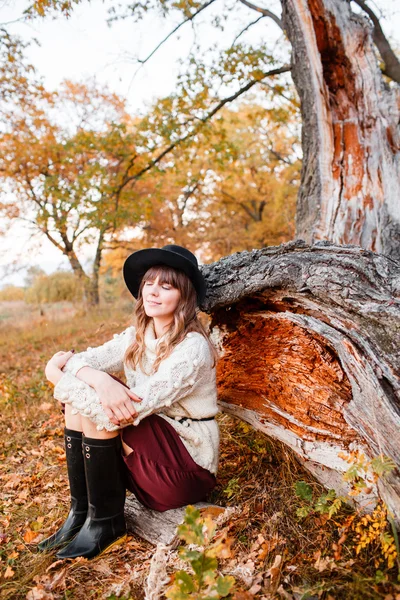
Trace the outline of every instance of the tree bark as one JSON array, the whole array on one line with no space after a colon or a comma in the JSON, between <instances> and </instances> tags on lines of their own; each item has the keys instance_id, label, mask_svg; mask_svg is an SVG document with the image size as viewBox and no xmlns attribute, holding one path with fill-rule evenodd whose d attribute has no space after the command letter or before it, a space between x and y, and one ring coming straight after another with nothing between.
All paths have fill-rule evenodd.
<instances>
[{"instance_id":1,"label":"tree bark","mask_svg":"<svg viewBox=\"0 0 400 600\"><path fill-rule=\"evenodd\" d=\"M304 157L301 187L298 199L297 222L297 236L311 243L316 240L327 239L339 244L356 244L400 261L400 132L399 128L400 106L400 88L396 85L390 87L384 82L374 52L370 24L366 18L351 12L350 3L343 0L282 0L284 25L292 45L292 75L300 97L303 121L303 147Z\"/></svg>"},{"instance_id":2,"label":"tree bark","mask_svg":"<svg viewBox=\"0 0 400 600\"><path fill-rule=\"evenodd\" d=\"M169 545L173 547L179 543L179 539L177 535L177 526L182 523L184 519L186 507L177 508L161 512L150 509L144 506L138 501L134 495L130 495L127 499L125 505L125 514L128 530L149 542L155 545L160 543ZM202 502L193 505L199 510L203 517L208 516L221 521L227 518L235 512L237 508L231 507L226 508Z\"/></svg>"},{"instance_id":3,"label":"tree bark","mask_svg":"<svg viewBox=\"0 0 400 600\"><path fill-rule=\"evenodd\" d=\"M371 493L358 496L354 501L364 503L382 497L399 520L400 516L400 381L400 266L392 260L354 246L337 246L327 242L319 242L309 247L302 239L279 246L237 253L202 268L208 285L208 294L203 310L211 314L212 335L221 352L217 373L220 405L222 409L247 421L257 428L289 445L308 469L325 485L342 493L349 490L342 475L350 466L339 454L359 450L371 459L379 455L390 456L398 467L371 488Z\"/></svg>"}]
</instances>

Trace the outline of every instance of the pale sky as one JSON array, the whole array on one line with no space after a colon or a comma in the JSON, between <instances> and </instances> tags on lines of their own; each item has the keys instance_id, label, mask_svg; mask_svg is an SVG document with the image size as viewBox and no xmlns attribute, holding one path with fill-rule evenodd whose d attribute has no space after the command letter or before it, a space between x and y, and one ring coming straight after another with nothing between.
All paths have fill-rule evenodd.
<instances>
[{"instance_id":1,"label":"pale sky","mask_svg":"<svg viewBox=\"0 0 400 600\"><path fill-rule=\"evenodd\" d=\"M126 98L131 112L144 111L155 98L172 92L179 67L177 60L187 55L193 42L193 32L190 25L185 25L176 36L169 40L155 56L135 74L139 66L134 61L133 56L145 57L171 30L176 23L151 16L136 24L130 18L107 26L107 7L117 2L92 0L91 4L86 1L76 7L70 19L63 18L39 20L29 24L17 23L7 25L9 30L20 35L25 39L37 38L41 45L32 44L28 52L28 59L44 79L46 86L55 90L63 79L84 80L94 76L99 82L106 83L114 91ZM27 239L27 232L19 226L11 229L0 244L0 287L8 283L20 285L24 282L24 270L31 264L40 264L48 273L63 266L68 269L68 261L48 242L37 239L34 253ZM229 44L242 28L257 17L256 13L243 6L228 22L224 33L218 32L204 24L200 30L200 39L207 39L207 47L219 39L226 39ZM383 21L385 32L400 42L400 9L398 0L377 0L374 6L390 12L391 18ZM6 23L18 19L28 2L24 0L0 1L0 23ZM251 40L262 39L266 32L271 42L281 33L270 20L264 20L251 29ZM18 250L22 254L19 273L5 276L5 269ZM279 11L280 4L275 0L259 0L260 5ZM204 21L208 18L205 11Z\"/></svg>"}]
</instances>

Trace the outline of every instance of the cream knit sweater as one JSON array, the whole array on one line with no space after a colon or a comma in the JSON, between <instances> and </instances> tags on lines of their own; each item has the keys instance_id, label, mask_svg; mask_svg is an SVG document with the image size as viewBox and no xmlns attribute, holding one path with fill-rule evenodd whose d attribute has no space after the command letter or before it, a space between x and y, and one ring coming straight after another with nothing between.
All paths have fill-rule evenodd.
<instances>
[{"instance_id":1,"label":"cream knit sweater","mask_svg":"<svg viewBox=\"0 0 400 600\"><path fill-rule=\"evenodd\" d=\"M203 336L196 332L191 332L175 347L170 355L160 363L158 370L154 375L146 375L138 366L133 370L123 363L124 352L135 339L136 330L132 325L120 334L115 334L113 339L98 347L88 349L71 357L63 369L64 374L54 388L54 397L63 403L71 404L73 413L79 413L95 422L98 430L104 429L112 431L120 428L110 422L102 407L98 396L93 388L75 376L81 367L88 366L112 374L124 370L128 387L143 401L134 405L138 413L134 426L151 413L157 413L172 425L195 462L215 474L217 473L219 450L219 429L216 421L196 421L187 420L180 424L176 419L183 417L197 419L214 416L218 413L217 401L216 372L212 365L212 356L207 342ZM145 330L145 353L144 368L149 373L156 357L156 349L160 338L156 338L152 321Z\"/></svg>"}]
</instances>

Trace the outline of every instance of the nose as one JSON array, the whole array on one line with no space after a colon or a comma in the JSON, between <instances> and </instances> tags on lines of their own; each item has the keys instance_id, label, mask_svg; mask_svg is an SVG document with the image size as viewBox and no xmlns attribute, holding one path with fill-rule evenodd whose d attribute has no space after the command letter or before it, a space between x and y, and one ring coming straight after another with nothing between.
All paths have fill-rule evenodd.
<instances>
[{"instance_id":1,"label":"nose","mask_svg":"<svg viewBox=\"0 0 400 600\"><path fill-rule=\"evenodd\" d=\"M152 287L151 285L151 289L150 294L153 295L158 295L159 292L158 287L157 285L153 285Z\"/></svg>"}]
</instances>

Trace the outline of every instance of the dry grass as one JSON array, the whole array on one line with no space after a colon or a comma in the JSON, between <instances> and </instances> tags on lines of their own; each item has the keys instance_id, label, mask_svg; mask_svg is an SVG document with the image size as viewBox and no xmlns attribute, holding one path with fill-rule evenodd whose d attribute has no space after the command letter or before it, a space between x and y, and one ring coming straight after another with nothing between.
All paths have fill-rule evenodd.
<instances>
[{"instance_id":1,"label":"dry grass","mask_svg":"<svg viewBox=\"0 0 400 600\"><path fill-rule=\"evenodd\" d=\"M79 350L102 343L129 324L129 314L126 308L103 309L86 313L79 309L73 316L58 318L54 307L52 319L38 315L21 315L14 306L14 318L0 328L1 392L0 405L3 417L0 423L1 488L0 545L0 598L37 600L122 598L140 600L153 549L149 544L133 536L126 545L97 560L54 561L54 555L36 553L36 544L61 524L68 510L68 495L62 435L62 415L52 397L52 386L46 382L43 371L47 360L56 351L73 347ZM243 593L237 599L262 598L311 598L355 600L382 598L393 600L400 598L400 587L396 582L397 572L395 568L388 570L382 560L378 574L376 548L356 556L350 535L337 551L340 530L349 512L345 510L328 521L325 515L312 515L301 521L295 514L300 502L294 492L295 481L306 480L315 490L316 496L324 490L307 474L285 446L251 429L248 425L226 415L219 415L222 436L220 468L217 486L210 500L221 505L240 505L240 516L230 521L229 530L234 539L232 557L221 562L222 572L234 574Z\"/></svg>"}]
</instances>

